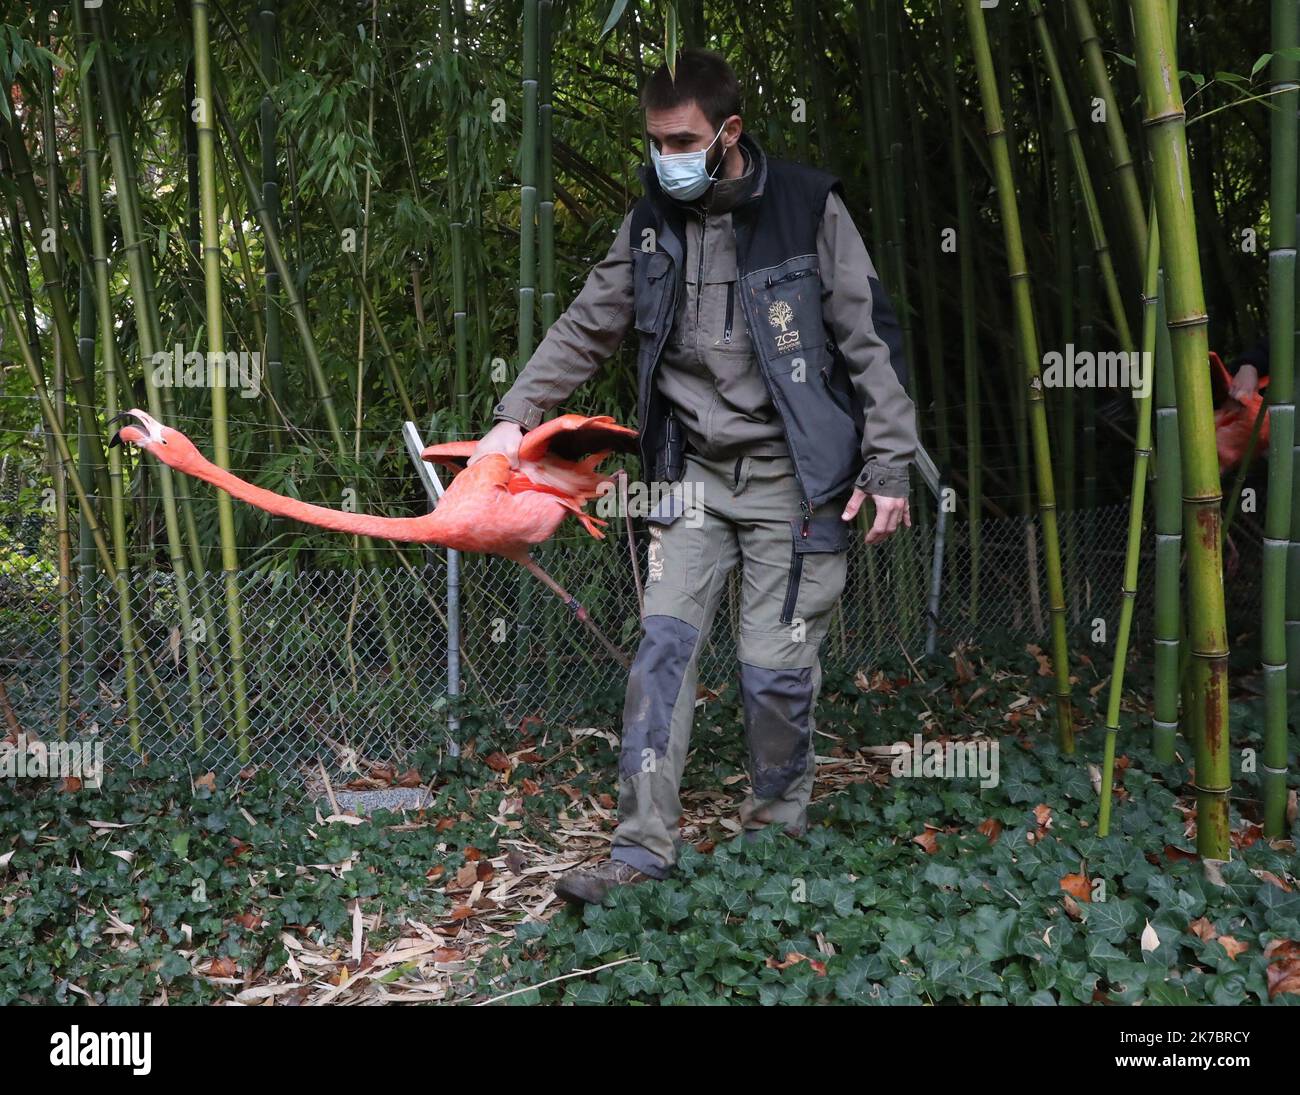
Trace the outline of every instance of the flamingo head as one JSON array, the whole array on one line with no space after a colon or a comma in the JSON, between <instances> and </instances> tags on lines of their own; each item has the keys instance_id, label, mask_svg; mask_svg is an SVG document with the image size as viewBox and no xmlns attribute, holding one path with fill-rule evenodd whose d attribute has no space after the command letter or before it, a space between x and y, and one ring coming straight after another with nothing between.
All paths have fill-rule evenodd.
<instances>
[{"instance_id":1,"label":"flamingo head","mask_svg":"<svg viewBox=\"0 0 1300 1095\"><path fill-rule=\"evenodd\" d=\"M192 442L180 432L160 423L149 414L139 409L130 409L117 418L134 417L139 424L130 424L122 426L110 441L110 447L122 444L132 444L152 453L163 462L174 468L181 468L193 458L201 456Z\"/></svg>"}]
</instances>

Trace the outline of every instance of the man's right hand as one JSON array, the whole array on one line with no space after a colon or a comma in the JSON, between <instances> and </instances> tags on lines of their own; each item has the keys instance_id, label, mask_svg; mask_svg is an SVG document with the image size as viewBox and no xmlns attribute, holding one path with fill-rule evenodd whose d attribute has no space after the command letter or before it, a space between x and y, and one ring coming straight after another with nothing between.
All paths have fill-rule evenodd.
<instances>
[{"instance_id":1,"label":"man's right hand","mask_svg":"<svg viewBox=\"0 0 1300 1095\"><path fill-rule=\"evenodd\" d=\"M485 456L492 453L500 453L507 457L512 467L518 467L518 454L523 434L521 427L516 423L508 421L499 421L479 441L467 464L472 465Z\"/></svg>"},{"instance_id":2,"label":"man's right hand","mask_svg":"<svg viewBox=\"0 0 1300 1095\"><path fill-rule=\"evenodd\" d=\"M1259 372L1254 366L1247 364L1242 364L1233 378L1229 390L1229 396L1233 399L1238 401L1256 394L1259 387Z\"/></svg>"}]
</instances>

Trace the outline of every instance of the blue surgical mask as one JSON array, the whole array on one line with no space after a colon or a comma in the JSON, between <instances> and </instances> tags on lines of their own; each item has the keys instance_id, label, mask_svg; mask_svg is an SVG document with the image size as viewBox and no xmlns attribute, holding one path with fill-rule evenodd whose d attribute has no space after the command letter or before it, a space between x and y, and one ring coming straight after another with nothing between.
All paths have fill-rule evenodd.
<instances>
[{"instance_id":1,"label":"blue surgical mask","mask_svg":"<svg viewBox=\"0 0 1300 1095\"><path fill-rule=\"evenodd\" d=\"M681 201L690 201L702 195L715 180L712 174L707 169L707 156L725 127L725 122L706 149L686 153L664 156L652 144L651 157L661 188L671 197Z\"/></svg>"}]
</instances>

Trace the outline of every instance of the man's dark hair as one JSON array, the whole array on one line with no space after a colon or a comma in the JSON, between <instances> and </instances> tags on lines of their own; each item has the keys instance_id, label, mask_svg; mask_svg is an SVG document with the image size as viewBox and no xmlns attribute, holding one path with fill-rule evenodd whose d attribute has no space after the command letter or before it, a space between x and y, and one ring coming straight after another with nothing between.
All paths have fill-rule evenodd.
<instances>
[{"instance_id":1,"label":"man's dark hair","mask_svg":"<svg viewBox=\"0 0 1300 1095\"><path fill-rule=\"evenodd\" d=\"M662 65L648 77L641 93L642 110L666 110L694 101L716 129L730 116L741 113L741 100L737 77L727 62L719 53L697 48L685 48L677 56L675 78L670 74L666 64Z\"/></svg>"}]
</instances>

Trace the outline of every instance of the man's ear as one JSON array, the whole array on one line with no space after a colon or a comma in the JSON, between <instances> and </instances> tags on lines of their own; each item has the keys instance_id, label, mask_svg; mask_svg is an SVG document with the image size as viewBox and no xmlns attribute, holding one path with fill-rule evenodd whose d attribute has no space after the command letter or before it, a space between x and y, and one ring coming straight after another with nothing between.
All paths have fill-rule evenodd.
<instances>
[{"instance_id":1,"label":"man's ear","mask_svg":"<svg viewBox=\"0 0 1300 1095\"><path fill-rule=\"evenodd\" d=\"M743 131L743 123L740 115L732 115L724 121L723 136L724 145L731 147L738 142Z\"/></svg>"}]
</instances>

